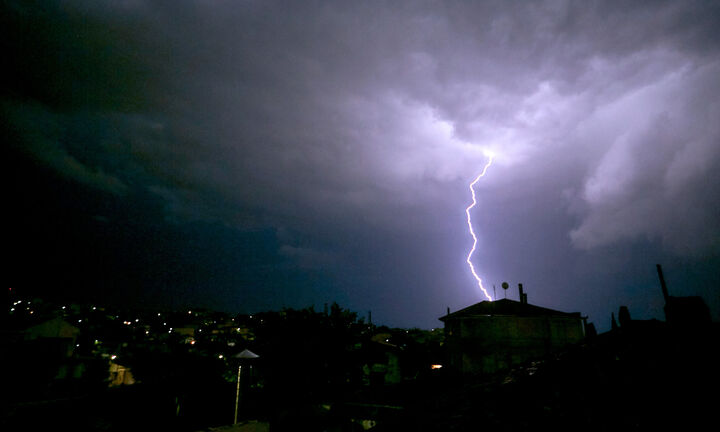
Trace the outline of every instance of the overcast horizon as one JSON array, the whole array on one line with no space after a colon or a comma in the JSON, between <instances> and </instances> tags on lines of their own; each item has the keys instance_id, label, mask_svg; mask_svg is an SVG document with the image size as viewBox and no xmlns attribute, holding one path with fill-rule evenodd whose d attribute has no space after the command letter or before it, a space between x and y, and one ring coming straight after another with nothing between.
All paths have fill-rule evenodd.
<instances>
[{"instance_id":1,"label":"overcast horizon","mask_svg":"<svg viewBox=\"0 0 720 432\"><path fill-rule=\"evenodd\" d=\"M610 314L627 304L633 319L664 319L663 301L655 265L662 264L671 296L702 295L716 321L720 318L720 5L712 1L541 1L535 2L463 1L123 1L3 1L0 19L7 35L0 43L10 62L0 101L10 188L8 285L24 292L101 300L121 304L192 305L243 313L337 303L377 323L398 327L442 327L438 317L484 300L465 261L472 244L464 213L472 198L468 187L493 155L493 163L475 186L477 205L470 211L478 240L472 261L490 294L517 300L517 284L522 282L531 304L584 315L602 331L610 329Z\"/></svg>"}]
</instances>

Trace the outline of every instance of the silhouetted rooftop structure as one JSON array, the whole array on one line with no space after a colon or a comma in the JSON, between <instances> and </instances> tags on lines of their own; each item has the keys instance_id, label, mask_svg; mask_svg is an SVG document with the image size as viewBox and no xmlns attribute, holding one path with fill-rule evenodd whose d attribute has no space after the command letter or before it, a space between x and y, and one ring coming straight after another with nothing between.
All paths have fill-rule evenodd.
<instances>
[{"instance_id":1,"label":"silhouetted rooftop structure","mask_svg":"<svg viewBox=\"0 0 720 432\"><path fill-rule=\"evenodd\" d=\"M537 359L580 341L585 337L584 323L585 319L579 312L569 313L538 306L527 303L527 296L519 285L519 301L505 299L494 301L484 301L439 318L445 325L446 348L449 366L453 369L465 374L483 374L497 372L531 360Z\"/></svg>"},{"instance_id":2,"label":"silhouetted rooftop structure","mask_svg":"<svg viewBox=\"0 0 720 432\"><path fill-rule=\"evenodd\" d=\"M533 316L554 316L577 317L581 316L580 312L568 313L508 299L503 299L495 301L483 301L470 306L440 318L441 322L450 319L478 316L499 315L508 315L528 317Z\"/></svg>"},{"instance_id":3,"label":"silhouetted rooftop structure","mask_svg":"<svg viewBox=\"0 0 720 432\"><path fill-rule=\"evenodd\" d=\"M697 296L680 297L668 296L664 310L668 324L686 326L698 325L702 326L712 324L711 316L709 308L701 297Z\"/></svg>"},{"instance_id":4,"label":"silhouetted rooftop structure","mask_svg":"<svg viewBox=\"0 0 720 432\"><path fill-rule=\"evenodd\" d=\"M666 303L664 309L667 323L671 325L688 326L703 326L710 325L712 321L710 311L708 307L702 298L698 296L692 296L680 297L670 296L668 290L664 277L661 265L657 263L656 267L664 299Z\"/></svg>"}]
</instances>

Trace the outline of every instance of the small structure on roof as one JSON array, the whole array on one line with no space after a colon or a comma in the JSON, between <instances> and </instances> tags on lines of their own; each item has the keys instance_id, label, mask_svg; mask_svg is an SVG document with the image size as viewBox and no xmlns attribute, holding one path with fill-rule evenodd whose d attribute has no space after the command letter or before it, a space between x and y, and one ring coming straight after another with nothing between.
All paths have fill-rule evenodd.
<instances>
[{"instance_id":1,"label":"small structure on roof","mask_svg":"<svg viewBox=\"0 0 720 432\"><path fill-rule=\"evenodd\" d=\"M710 310L702 298L698 296L686 296L684 297L670 296L664 278L661 265L657 264L656 266L663 295L665 302L664 310L667 323L677 327L706 327L711 325L712 320Z\"/></svg>"},{"instance_id":2,"label":"small structure on roof","mask_svg":"<svg viewBox=\"0 0 720 432\"><path fill-rule=\"evenodd\" d=\"M579 312L567 313L529 304L520 284L520 301L505 299L494 301L484 301L439 318L445 325L445 345L450 367L464 374L483 374L492 373L508 369L515 365L543 357L584 339L585 335L584 324L586 319Z\"/></svg>"}]
</instances>

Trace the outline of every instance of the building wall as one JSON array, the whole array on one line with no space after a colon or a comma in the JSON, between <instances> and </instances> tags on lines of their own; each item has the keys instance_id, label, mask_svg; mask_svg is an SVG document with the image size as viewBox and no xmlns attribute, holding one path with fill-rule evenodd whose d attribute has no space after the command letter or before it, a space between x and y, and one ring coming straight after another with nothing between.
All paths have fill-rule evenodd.
<instances>
[{"instance_id":1,"label":"building wall","mask_svg":"<svg viewBox=\"0 0 720 432\"><path fill-rule=\"evenodd\" d=\"M445 327L446 335L446 346L448 351L450 366L464 373L492 373L551 353L571 344L581 341L585 337L582 319L578 317L548 316L529 317L496 315L459 318L446 321Z\"/></svg>"},{"instance_id":2,"label":"building wall","mask_svg":"<svg viewBox=\"0 0 720 432\"><path fill-rule=\"evenodd\" d=\"M109 369L110 374L109 381L109 386L112 387L135 384L135 380L130 368L117 364L113 362L110 362Z\"/></svg>"}]
</instances>

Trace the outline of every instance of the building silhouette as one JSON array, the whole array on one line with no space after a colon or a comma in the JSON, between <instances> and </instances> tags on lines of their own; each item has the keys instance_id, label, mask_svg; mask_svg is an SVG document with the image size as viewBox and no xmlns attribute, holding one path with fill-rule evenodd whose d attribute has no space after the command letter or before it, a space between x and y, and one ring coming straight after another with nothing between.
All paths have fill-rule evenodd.
<instances>
[{"instance_id":1,"label":"building silhouette","mask_svg":"<svg viewBox=\"0 0 720 432\"><path fill-rule=\"evenodd\" d=\"M484 301L439 318L445 325L445 343L448 366L463 374L488 374L508 369L516 365L548 355L584 339L585 335L585 318L579 312L567 313L529 304L520 286L520 301L505 299L494 301Z\"/></svg>"}]
</instances>

